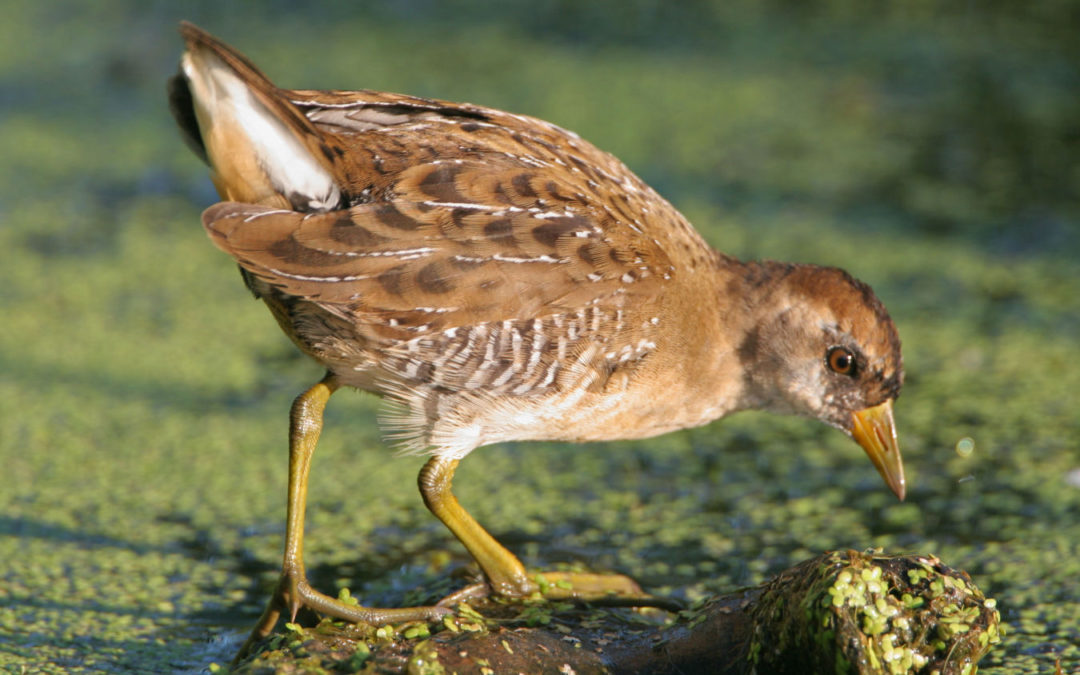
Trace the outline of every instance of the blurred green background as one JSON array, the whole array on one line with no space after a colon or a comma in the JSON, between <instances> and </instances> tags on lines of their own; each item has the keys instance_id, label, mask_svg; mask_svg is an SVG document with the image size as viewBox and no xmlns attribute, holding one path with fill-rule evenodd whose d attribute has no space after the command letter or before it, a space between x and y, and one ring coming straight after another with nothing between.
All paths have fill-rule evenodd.
<instances>
[{"instance_id":1,"label":"blurred green background","mask_svg":"<svg viewBox=\"0 0 1080 675\"><path fill-rule=\"evenodd\" d=\"M1069 1L968 0L964 2L543 0L492 3L416 0L299 4L290 2L28 2L0 1L0 644L0 669L9 672L195 672L228 658L276 579L283 531L287 411L292 398L321 374L298 355L200 228L199 212L216 199L205 170L180 142L165 105L164 85L182 51L176 21L189 18L243 50L283 87L381 89L485 104L552 120L616 154L684 211L714 245L731 254L840 265L871 284L890 308L903 338L908 379L896 411L910 484L908 501L896 503L855 444L810 421L743 414L707 427L640 442L585 446L526 444L484 448L464 462L454 485L464 505L530 564L547 567L575 561L632 574L651 589L692 599L754 583L818 551L851 547L937 554L996 598L1009 632L982 665L986 673L1080 671L1080 4ZM343 393L333 399L312 475L306 556L316 585L331 593L346 585L367 602L401 604L436 596L467 557L422 507L413 481L421 458L397 458L379 441L372 396Z\"/></svg>"}]
</instances>

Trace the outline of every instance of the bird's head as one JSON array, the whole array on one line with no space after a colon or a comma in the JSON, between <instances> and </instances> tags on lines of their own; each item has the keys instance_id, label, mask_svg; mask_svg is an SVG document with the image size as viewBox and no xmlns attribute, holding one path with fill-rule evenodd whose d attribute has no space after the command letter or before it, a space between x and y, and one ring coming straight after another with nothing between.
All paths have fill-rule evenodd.
<instances>
[{"instance_id":1,"label":"bird's head","mask_svg":"<svg viewBox=\"0 0 1080 675\"><path fill-rule=\"evenodd\" d=\"M754 310L759 319L740 346L740 357L747 368L748 388L755 408L814 417L847 433L861 445L892 491L903 500L906 487L891 405L900 392L903 376L900 342L895 326L881 302L868 286L839 269L815 266L762 263L773 283L763 284Z\"/></svg>"}]
</instances>

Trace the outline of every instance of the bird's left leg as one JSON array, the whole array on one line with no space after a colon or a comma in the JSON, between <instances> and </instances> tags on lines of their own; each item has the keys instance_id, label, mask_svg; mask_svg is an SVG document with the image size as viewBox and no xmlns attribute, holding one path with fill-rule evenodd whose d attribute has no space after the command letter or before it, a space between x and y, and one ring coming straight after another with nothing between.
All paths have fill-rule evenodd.
<instances>
[{"instance_id":1,"label":"bird's left leg","mask_svg":"<svg viewBox=\"0 0 1080 675\"><path fill-rule=\"evenodd\" d=\"M340 385L334 376L329 373L321 381L296 398L290 412L289 443L289 470L286 529L282 574L275 590L263 614L233 661L235 667L258 642L269 635L283 614L294 622L300 607L306 607L324 615L355 623L382 624L412 621L437 621L450 612L443 607L372 608L347 603L319 592L311 587L306 576L303 554L304 525L309 475L313 456L323 425L323 413L328 400Z\"/></svg>"}]
</instances>

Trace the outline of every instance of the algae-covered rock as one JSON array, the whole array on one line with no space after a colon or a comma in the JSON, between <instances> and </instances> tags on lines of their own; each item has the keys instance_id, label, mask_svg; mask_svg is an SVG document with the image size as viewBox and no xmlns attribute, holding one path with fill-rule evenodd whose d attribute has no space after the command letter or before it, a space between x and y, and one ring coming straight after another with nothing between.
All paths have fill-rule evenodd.
<instances>
[{"instance_id":1,"label":"algae-covered rock","mask_svg":"<svg viewBox=\"0 0 1080 675\"><path fill-rule=\"evenodd\" d=\"M325 621L308 630L289 623L284 634L269 638L254 657L243 664L240 673L407 673L411 675L519 673L699 673L740 675L750 673L925 673L969 675L993 644L1000 642L999 617L994 601L984 597L965 573L949 568L931 555L887 556L849 551L826 553L795 566L761 586L711 598L693 609L670 615L654 610L644 615L629 609L588 607L564 602L508 603L480 599L474 607L462 605L441 623L370 628Z\"/></svg>"},{"instance_id":2,"label":"algae-covered rock","mask_svg":"<svg viewBox=\"0 0 1080 675\"><path fill-rule=\"evenodd\" d=\"M767 583L752 613L755 624L750 657L760 673L881 673L896 674L916 672L969 675L993 644L1000 642L1000 618L994 600L985 598L964 572L951 569L933 556L885 556L850 551L829 553L796 566Z\"/></svg>"}]
</instances>

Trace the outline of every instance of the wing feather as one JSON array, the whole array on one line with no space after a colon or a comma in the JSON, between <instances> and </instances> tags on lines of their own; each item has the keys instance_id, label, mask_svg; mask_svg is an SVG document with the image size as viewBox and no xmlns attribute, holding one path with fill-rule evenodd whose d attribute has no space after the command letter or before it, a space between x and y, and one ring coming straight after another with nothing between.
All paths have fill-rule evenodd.
<instances>
[{"instance_id":1,"label":"wing feather","mask_svg":"<svg viewBox=\"0 0 1080 675\"><path fill-rule=\"evenodd\" d=\"M210 207L203 215L204 226L217 246L234 257L245 270L286 295L310 301L339 316L403 322L419 309L435 309L438 328L533 318L542 313L572 312L617 294L645 293L670 265L663 251L633 232L610 236L611 230L627 226L583 197L566 197L572 190L548 180L546 186L522 170L496 172L473 163L431 163L416 166L403 174L390 201L360 203L351 208L321 213L307 213L228 201Z\"/></svg>"}]
</instances>

